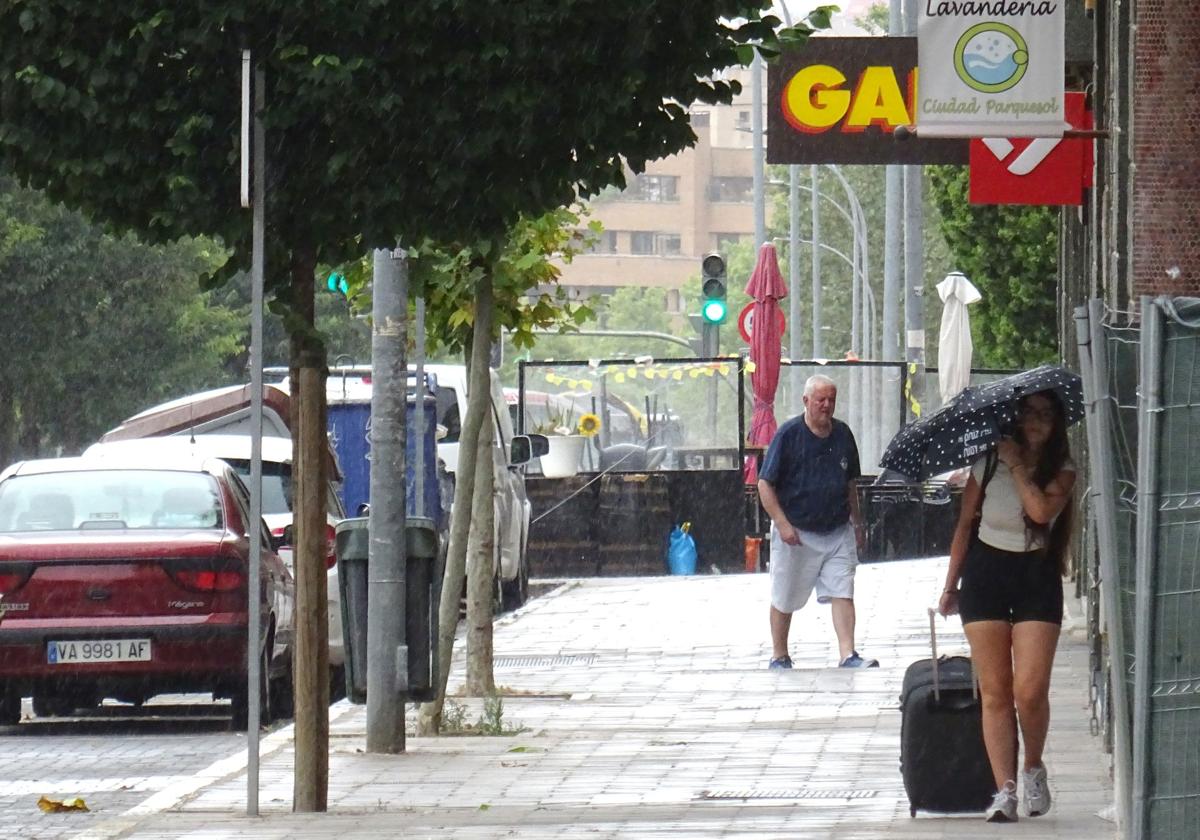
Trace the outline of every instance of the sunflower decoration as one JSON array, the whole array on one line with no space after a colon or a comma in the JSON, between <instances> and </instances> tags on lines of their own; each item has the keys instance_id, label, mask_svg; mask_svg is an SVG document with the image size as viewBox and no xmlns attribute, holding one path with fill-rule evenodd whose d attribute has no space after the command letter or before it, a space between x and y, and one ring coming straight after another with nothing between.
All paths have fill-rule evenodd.
<instances>
[{"instance_id":1,"label":"sunflower decoration","mask_svg":"<svg viewBox=\"0 0 1200 840\"><path fill-rule=\"evenodd\" d=\"M593 413L585 413L580 418L577 427L580 434L589 437L595 436L599 431L601 427L601 422L599 417Z\"/></svg>"}]
</instances>

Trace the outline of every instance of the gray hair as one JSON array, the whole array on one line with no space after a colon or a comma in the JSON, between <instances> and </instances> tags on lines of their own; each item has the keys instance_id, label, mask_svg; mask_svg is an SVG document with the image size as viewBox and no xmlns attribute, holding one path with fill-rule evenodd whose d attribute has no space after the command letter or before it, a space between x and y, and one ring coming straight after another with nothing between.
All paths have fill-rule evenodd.
<instances>
[{"instance_id":1,"label":"gray hair","mask_svg":"<svg viewBox=\"0 0 1200 840\"><path fill-rule=\"evenodd\" d=\"M805 397L811 396L812 392L819 387L833 387L836 392L838 386L830 377L820 374L814 374L807 379L804 386L803 395Z\"/></svg>"}]
</instances>

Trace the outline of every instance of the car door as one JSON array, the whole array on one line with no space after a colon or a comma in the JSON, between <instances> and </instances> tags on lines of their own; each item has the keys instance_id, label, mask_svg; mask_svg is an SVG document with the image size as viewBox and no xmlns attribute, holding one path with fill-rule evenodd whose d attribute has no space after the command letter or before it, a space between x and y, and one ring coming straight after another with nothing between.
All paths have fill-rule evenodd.
<instances>
[{"instance_id":1,"label":"car door","mask_svg":"<svg viewBox=\"0 0 1200 840\"><path fill-rule=\"evenodd\" d=\"M493 420L493 439L494 489L497 544L503 580L512 580L519 574L522 561L523 538L528 517L528 503L526 497L523 468L511 466L509 462L513 429L502 387L495 371L491 371L491 413Z\"/></svg>"}]
</instances>

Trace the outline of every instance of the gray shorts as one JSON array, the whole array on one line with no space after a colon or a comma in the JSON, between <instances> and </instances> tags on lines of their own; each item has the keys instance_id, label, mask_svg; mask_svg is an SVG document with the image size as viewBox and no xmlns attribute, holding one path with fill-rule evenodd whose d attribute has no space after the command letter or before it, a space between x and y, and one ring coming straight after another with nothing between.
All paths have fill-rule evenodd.
<instances>
[{"instance_id":1,"label":"gray shorts","mask_svg":"<svg viewBox=\"0 0 1200 840\"><path fill-rule=\"evenodd\" d=\"M802 544L794 546L784 543L772 525L770 539L771 605L780 612L791 613L803 608L815 588L819 603L827 603L834 598L854 599L854 575L858 560L855 532L851 523L846 524L827 533L816 533L797 530Z\"/></svg>"}]
</instances>

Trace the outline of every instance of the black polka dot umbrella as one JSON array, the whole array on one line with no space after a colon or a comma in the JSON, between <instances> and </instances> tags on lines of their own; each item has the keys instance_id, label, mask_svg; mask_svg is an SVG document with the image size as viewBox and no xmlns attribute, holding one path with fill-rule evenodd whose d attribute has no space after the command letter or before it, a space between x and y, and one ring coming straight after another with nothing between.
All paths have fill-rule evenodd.
<instances>
[{"instance_id":1,"label":"black polka dot umbrella","mask_svg":"<svg viewBox=\"0 0 1200 840\"><path fill-rule=\"evenodd\" d=\"M1016 423L1018 402L1023 396L1043 391L1054 391L1063 404L1067 425L1077 422L1084 416L1081 382L1079 376L1061 367L1046 365L985 384L966 388L941 409L902 428L888 445L880 462L881 467L897 471L910 478L920 480L969 465L995 446L1002 437L1010 435Z\"/></svg>"}]
</instances>

